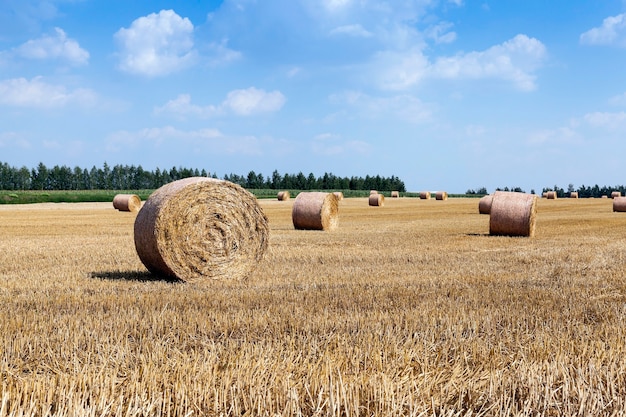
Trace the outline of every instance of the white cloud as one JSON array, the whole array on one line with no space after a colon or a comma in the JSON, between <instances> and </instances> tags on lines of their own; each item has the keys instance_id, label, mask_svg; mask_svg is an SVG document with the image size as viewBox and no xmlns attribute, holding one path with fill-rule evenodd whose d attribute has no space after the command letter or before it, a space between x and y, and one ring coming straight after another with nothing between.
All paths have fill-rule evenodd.
<instances>
[{"instance_id":1,"label":"white cloud","mask_svg":"<svg viewBox=\"0 0 626 417\"><path fill-rule=\"evenodd\" d=\"M0 104L22 107L45 108L54 108L63 107L70 104L77 104L89 106L95 104L96 96L93 91L86 89L78 89L71 91L67 91L66 86L50 84L43 82L41 77L36 77L29 81L24 78L9 79L0 82Z\"/></svg>"},{"instance_id":2,"label":"white cloud","mask_svg":"<svg viewBox=\"0 0 626 417\"><path fill-rule=\"evenodd\" d=\"M390 97L373 97L359 92L351 91L335 94L330 97L331 102L350 106L351 109L349 113L368 120L383 119L396 119L411 123L423 123L432 120L432 109L417 98L407 95L401 95Z\"/></svg>"},{"instance_id":3,"label":"white cloud","mask_svg":"<svg viewBox=\"0 0 626 417\"><path fill-rule=\"evenodd\" d=\"M158 114L164 114L162 113L173 115L174 117L181 118L191 117L206 118L213 116L219 113L219 109L213 105L203 107L191 103L191 96L188 94L181 94L175 99L169 101L163 106L155 108L155 113Z\"/></svg>"},{"instance_id":4,"label":"white cloud","mask_svg":"<svg viewBox=\"0 0 626 417\"><path fill-rule=\"evenodd\" d=\"M330 31L330 35L344 35L352 37L368 38L373 36L373 34L365 29L359 24L353 24L349 25L340 26L335 28Z\"/></svg>"},{"instance_id":5,"label":"white cloud","mask_svg":"<svg viewBox=\"0 0 626 417\"><path fill-rule=\"evenodd\" d=\"M373 58L369 72L380 88L391 90L406 90L415 86L426 79L501 79L513 82L516 87L524 91L529 91L536 88L534 71L539 68L547 55L546 47L538 40L524 35L518 35L512 39L483 51L477 51L439 58L432 62L417 48L406 51L385 51L377 53Z\"/></svg>"},{"instance_id":6,"label":"white cloud","mask_svg":"<svg viewBox=\"0 0 626 417\"><path fill-rule=\"evenodd\" d=\"M432 39L436 44L451 43L456 40L456 33L448 30L454 26L450 23L446 22L442 22L425 30L426 37Z\"/></svg>"},{"instance_id":7,"label":"white cloud","mask_svg":"<svg viewBox=\"0 0 626 417\"><path fill-rule=\"evenodd\" d=\"M116 153L143 148L146 153L156 149L160 152L168 149L174 152L182 149L193 149L199 152L235 154L257 155L261 154L261 141L253 136L246 136L228 137L216 129L181 130L171 126L157 128L147 128L136 131L119 131L112 134L106 139L106 151Z\"/></svg>"},{"instance_id":8,"label":"white cloud","mask_svg":"<svg viewBox=\"0 0 626 417\"><path fill-rule=\"evenodd\" d=\"M620 15L605 18L601 26L590 30L580 35L580 42L584 44L593 45L611 45L626 46L626 14L618 14Z\"/></svg>"},{"instance_id":9,"label":"white cloud","mask_svg":"<svg viewBox=\"0 0 626 417\"><path fill-rule=\"evenodd\" d=\"M520 90L529 91L536 88L533 72L540 66L547 54L546 48L539 40L520 34L510 40L480 52L475 52L437 59L430 70L431 77L454 79L479 79L492 78L512 81Z\"/></svg>"},{"instance_id":10,"label":"white cloud","mask_svg":"<svg viewBox=\"0 0 626 417\"><path fill-rule=\"evenodd\" d=\"M586 123L593 127L601 128L613 131L616 130L622 130L626 129L626 112L617 112L613 113L607 112L594 112L586 114L583 118Z\"/></svg>"},{"instance_id":11,"label":"white cloud","mask_svg":"<svg viewBox=\"0 0 626 417\"><path fill-rule=\"evenodd\" d=\"M256 114L274 112L280 110L286 101L284 95L278 91L266 92L263 90L252 87L244 90L234 90L229 92L225 100L218 106L211 105L203 106L199 106L191 103L191 96L188 94L181 94L176 99L168 101L164 106L154 108L156 114L169 114L179 118L193 117L206 118L232 113L241 116L248 116Z\"/></svg>"},{"instance_id":12,"label":"white cloud","mask_svg":"<svg viewBox=\"0 0 626 417\"><path fill-rule=\"evenodd\" d=\"M617 106L621 106L626 105L626 92L621 94L614 96L609 99L609 104Z\"/></svg>"},{"instance_id":13,"label":"white cloud","mask_svg":"<svg viewBox=\"0 0 626 417\"><path fill-rule=\"evenodd\" d=\"M0 147L15 147L25 149L29 149L33 146L21 135L15 132L0 132Z\"/></svg>"},{"instance_id":14,"label":"white cloud","mask_svg":"<svg viewBox=\"0 0 626 417\"><path fill-rule=\"evenodd\" d=\"M212 56L209 59L209 63L214 66L229 63L241 59L242 55L239 51L232 50L227 46L228 42L228 39L223 39L218 43L214 42L207 46Z\"/></svg>"},{"instance_id":15,"label":"white cloud","mask_svg":"<svg viewBox=\"0 0 626 417\"><path fill-rule=\"evenodd\" d=\"M373 67L371 71L373 79L378 79L378 84L381 88L389 90L405 90L417 84L426 76L430 64L427 57L418 49L414 49L406 52L392 51L385 51L377 53L373 59Z\"/></svg>"},{"instance_id":16,"label":"white cloud","mask_svg":"<svg viewBox=\"0 0 626 417\"><path fill-rule=\"evenodd\" d=\"M311 149L315 154L327 156L333 156L345 154L351 154L349 155L359 154L364 155L370 153L371 149L371 145L366 142L358 140L344 140L340 135L328 133L323 133L325 134L316 135L311 142Z\"/></svg>"},{"instance_id":17,"label":"white cloud","mask_svg":"<svg viewBox=\"0 0 626 417\"><path fill-rule=\"evenodd\" d=\"M147 16L139 18L132 22L130 28L122 28L114 35L121 45L120 58L120 69L132 73L150 76L160 76L181 70L193 64L197 55L194 49L193 34L194 26L188 18L182 18L172 10L162 10L157 14L153 13Z\"/></svg>"},{"instance_id":18,"label":"white cloud","mask_svg":"<svg viewBox=\"0 0 626 417\"><path fill-rule=\"evenodd\" d=\"M55 28L55 35L45 35L37 39L27 41L15 49L15 53L19 56L30 59L64 59L75 65L82 65L87 64L89 57L89 53L85 50L81 48L78 42L67 37L66 33L61 28Z\"/></svg>"},{"instance_id":19,"label":"white cloud","mask_svg":"<svg viewBox=\"0 0 626 417\"><path fill-rule=\"evenodd\" d=\"M230 110L239 115L249 115L259 113L273 112L281 109L286 101L285 96L278 91L269 92L251 87L244 90L235 90L228 93L226 100L222 103L221 107Z\"/></svg>"}]
</instances>

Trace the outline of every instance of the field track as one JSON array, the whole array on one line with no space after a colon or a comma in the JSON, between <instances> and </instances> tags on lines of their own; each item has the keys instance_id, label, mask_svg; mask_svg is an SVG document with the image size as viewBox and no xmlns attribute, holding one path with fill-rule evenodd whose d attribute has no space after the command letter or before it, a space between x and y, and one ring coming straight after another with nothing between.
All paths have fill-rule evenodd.
<instances>
[{"instance_id":1,"label":"field track","mask_svg":"<svg viewBox=\"0 0 626 417\"><path fill-rule=\"evenodd\" d=\"M489 215L478 215L478 199L421 200L412 198L385 199L384 207L369 207L367 197L340 201L338 230L330 232L294 230L290 215L293 201L259 200L270 222L270 246L264 259L246 281L214 281L193 284L166 282L148 273L136 254L133 239L134 213L114 211L111 203L55 203L0 206L0 415L181 415L356 415L623 415L626 404L626 213L612 213L612 199L539 200L535 238L489 237Z\"/></svg>"}]
</instances>

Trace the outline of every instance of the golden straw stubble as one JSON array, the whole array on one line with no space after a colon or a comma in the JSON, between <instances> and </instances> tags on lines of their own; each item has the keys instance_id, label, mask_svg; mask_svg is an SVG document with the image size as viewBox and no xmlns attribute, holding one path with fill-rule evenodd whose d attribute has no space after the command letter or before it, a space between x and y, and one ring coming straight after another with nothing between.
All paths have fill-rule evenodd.
<instances>
[{"instance_id":1,"label":"golden straw stubble","mask_svg":"<svg viewBox=\"0 0 626 417\"><path fill-rule=\"evenodd\" d=\"M337 196L333 193L317 192L300 192L297 196L294 202L292 210L292 221L295 229L300 230L323 230L330 231L337 228L339 219L338 212L339 205Z\"/></svg>"},{"instance_id":2,"label":"golden straw stubble","mask_svg":"<svg viewBox=\"0 0 626 417\"><path fill-rule=\"evenodd\" d=\"M153 273L186 281L196 281L206 279L240 279L245 278L262 258L267 249L269 241L269 227L267 218L253 195L238 185L227 181L203 177L191 177L169 183L156 190L147 200L137 216L134 226L135 247L142 262Z\"/></svg>"},{"instance_id":3,"label":"golden straw stubble","mask_svg":"<svg viewBox=\"0 0 626 417\"><path fill-rule=\"evenodd\" d=\"M536 211L537 205L537 197L532 194L514 192L496 191L493 195L490 213L490 235L518 236L533 237L535 232Z\"/></svg>"}]
</instances>

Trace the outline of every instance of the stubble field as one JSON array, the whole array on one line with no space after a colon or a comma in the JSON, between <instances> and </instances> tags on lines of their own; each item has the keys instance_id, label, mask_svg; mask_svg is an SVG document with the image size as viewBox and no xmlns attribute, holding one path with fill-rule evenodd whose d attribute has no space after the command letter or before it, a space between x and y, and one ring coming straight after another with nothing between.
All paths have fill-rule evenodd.
<instances>
[{"instance_id":1,"label":"stubble field","mask_svg":"<svg viewBox=\"0 0 626 417\"><path fill-rule=\"evenodd\" d=\"M386 199L384 207L369 207L364 197L340 201L339 228L333 232L295 231L291 221L292 202L260 200L271 228L269 252L246 281L166 282L148 273L135 252L133 237L134 214L115 211L110 203L41 204L0 207L0 416L241 416L326 416L625 415L626 405L626 213L612 213L611 199L539 200L535 238L489 237L489 216L478 214L478 199L421 200L412 198Z\"/></svg>"}]
</instances>

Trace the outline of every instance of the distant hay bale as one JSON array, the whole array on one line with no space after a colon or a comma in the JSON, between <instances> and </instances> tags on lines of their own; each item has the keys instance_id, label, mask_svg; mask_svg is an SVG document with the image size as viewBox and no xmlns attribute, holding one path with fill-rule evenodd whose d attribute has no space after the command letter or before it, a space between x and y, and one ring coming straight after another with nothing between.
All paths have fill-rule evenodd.
<instances>
[{"instance_id":1,"label":"distant hay bale","mask_svg":"<svg viewBox=\"0 0 626 417\"><path fill-rule=\"evenodd\" d=\"M280 191L277 195L278 201L286 201L290 199L290 195L289 191Z\"/></svg>"},{"instance_id":2,"label":"distant hay bale","mask_svg":"<svg viewBox=\"0 0 626 417\"><path fill-rule=\"evenodd\" d=\"M378 191L376 190L370 190L370 195L374 194L378 194Z\"/></svg>"},{"instance_id":3,"label":"distant hay bale","mask_svg":"<svg viewBox=\"0 0 626 417\"><path fill-rule=\"evenodd\" d=\"M188 281L225 278L234 279L245 278L263 257L269 243L269 227L267 218L253 195L238 185L227 181L204 177L191 177L169 183L156 190L148 199L138 214L134 226L135 247L141 260L148 270L156 274Z\"/></svg>"},{"instance_id":4,"label":"distant hay bale","mask_svg":"<svg viewBox=\"0 0 626 417\"><path fill-rule=\"evenodd\" d=\"M493 197L493 195L486 195L481 198L480 198L478 206L479 210L479 214L490 214Z\"/></svg>"},{"instance_id":5,"label":"distant hay bale","mask_svg":"<svg viewBox=\"0 0 626 417\"><path fill-rule=\"evenodd\" d=\"M556 191L548 191L547 194L547 199L558 199L558 196Z\"/></svg>"},{"instance_id":6,"label":"distant hay bale","mask_svg":"<svg viewBox=\"0 0 626 417\"><path fill-rule=\"evenodd\" d=\"M427 191L424 191L420 192L420 199L424 199L429 200L431 197L431 193Z\"/></svg>"},{"instance_id":7,"label":"distant hay bale","mask_svg":"<svg viewBox=\"0 0 626 417\"><path fill-rule=\"evenodd\" d=\"M294 202L292 210L292 221L295 229L300 230L319 230L330 231L338 228L338 199L333 193L317 192L300 192L297 196Z\"/></svg>"},{"instance_id":8,"label":"distant hay bale","mask_svg":"<svg viewBox=\"0 0 626 417\"><path fill-rule=\"evenodd\" d=\"M369 206L376 206L380 207L384 206L384 195L380 194L371 194L369 197Z\"/></svg>"},{"instance_id":9,"label":"distant hay bale","mask_svg":"<svg viewBox=\"0 0 626 417\"><path fill-rule=\"evenodd\" d=\"M114 196L113 203L114 208L120 211L132 212L136 212L140 210L141 206L141 200L139 196L135 194L118 194Z\"/></svg>"},{"instance_id":10,"label":"distant hay bale","mask_svg":"<svg viewBox=\"0 0 626 417\"><path fill-rule=\"evenodd\" d=\"M611 198L614 198L621 197L621 192L617 191L613 191L611 194Z\"/></svg>"},{"instance_id":11,"label":"distant hay bale","mask_svg":"<svg viewBox=\"0 0 626 417\"><path fill-rule=\"evenodd\" d=\"M436 200L446 200L448 199L448 195L447 192L443 191L437 191L436 194Z\"/></svg>"},{"instance_id":12,"label":"distant hay bale","mask_svg":"<svg viewBox=\"0 0 626 417\"><path fill-rule=\"evenodd\" d=\"M626 212L626 197L618 196L620 197L615 197L613 201L613 212Z\"/></svg>"},{"instance_id":13,"label":"distant hay bale","mask_svg":"<svg viewBox=\"0 0 626 417\"><path fill-rule=\"evenodd\" d=\"M399 198L400 194L399 196L399 191L392 191L391 194L391 198Z\"/></svg>"},{"instance_id":14,"label":"distant hay bale","mask_svg":"<svg viewBox=\"0 0 626 417\"><path fill-rule=\"evenodd\" d=\"M606 195L602 195L601 198L606 199L609 197Z\"/></svg>"},{"instance_id":15,"label":"distant hay bale","mask_svg":"<svg viewBox=\"0 0 626 417\"><path fill-rule=\"evenodd\" d=\"M344 198L344 194L341 192L333 192L333 193L336 197L338 201L342 201Z\"/></svg>"},{"instance_id":16,"label":"distant hay bale","mask_svg":"<svg viewBox=\"0 0 626 417\"><path fill-rule=\"evenodd\" d=\"M490 235L518 236L533 237L535 232L535 222L537 202L537 197L532 194L514 192L496 191L493 196L490 213Z\"/></svg>"},{"instance_id":17,"label":"distant hay bale","mask_svg":"<svg viewBox=\"0 0 626 417\"><path fill-rule=\"evenodd\" d=\"M578 192L571 192L570 194L570 198L577 199L579 198Z\"/></svg>"},{"instance_id":18,"label":"distant hay bale","mask_svg":"<svg viewBox=\"0 0 626 417\"><path fill-rule=\"evenodd\" d=\"M548 192L543 192L542 194L542 198L547 198L548 196Z\"/></svg>"}]
</instances>

